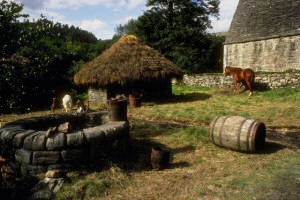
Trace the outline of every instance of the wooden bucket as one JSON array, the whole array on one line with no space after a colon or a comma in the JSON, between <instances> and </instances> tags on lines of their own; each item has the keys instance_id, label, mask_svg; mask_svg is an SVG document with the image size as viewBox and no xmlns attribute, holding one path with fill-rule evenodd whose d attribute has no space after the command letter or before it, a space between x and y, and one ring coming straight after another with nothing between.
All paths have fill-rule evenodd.
<instances>
[{"instance_id":1,"label":"wooden bucket","mask_svg":"<svg viewBox=\"0 0 300 200\"><path fill-rule=\"evenodd\" d=\"M255 152L263 149L265 144L266 131L265 124L254 120L245 118L240 116L218 116L213 119L210 124L210 141L218 146L234 150L245 152Z\"/></svg>"},{"instance_id":2,"label":"wooden bucket","mask_svg":"<svg viewBox=\"0 0 300 200\"><path fill-rule=\"evenodd\" d=\"M167 167L169 163L170 151L168 148L162 148L157 146L157 147L152 148L151 155L151 164L153 169L163 169Z\"/></svg>"}]
</instances>

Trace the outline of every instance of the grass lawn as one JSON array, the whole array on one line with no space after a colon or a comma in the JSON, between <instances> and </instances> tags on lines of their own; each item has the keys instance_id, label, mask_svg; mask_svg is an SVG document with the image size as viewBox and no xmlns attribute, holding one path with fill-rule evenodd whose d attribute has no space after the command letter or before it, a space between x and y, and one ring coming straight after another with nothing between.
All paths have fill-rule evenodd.
<instances>
[{"instance_id":1,"label":"grass lawn","mask_svg":"<svg viewBox=\"0 0 300 200\"><path fill-rule=\"evenodd\" d=\"M107 161L102 171L84 171L68 173L70 181L66 183L57 195L56 199L154 199L259 199L299 199L300 189L300 89L282 89L259 92L248 98L247 93L233 95L231 90L199 87L191 87L177 85L173 87L174 97L160 101L145 101L140 108L128 110L132 140L132 148L126 161L118 162ZM208 136L208 124L216 116L222 115L240 115L264 122L267 127L267 141L263 153L251 154L237 152L217 147L210 142ZM163 170L152 170L150 159L151 148L158 145L170 148L171 155L170 166ZM28 116L6 115L0 118L3 123L15 119ZM31 115L39 115L47 112L31 113Z\"/></svg>"}]
</instances>

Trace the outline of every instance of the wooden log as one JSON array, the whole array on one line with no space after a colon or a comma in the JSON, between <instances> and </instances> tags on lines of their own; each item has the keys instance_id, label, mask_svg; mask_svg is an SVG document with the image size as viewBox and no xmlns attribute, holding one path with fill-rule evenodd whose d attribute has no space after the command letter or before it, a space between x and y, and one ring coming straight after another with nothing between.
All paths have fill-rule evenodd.
<instances>
[{"instance_id":1,"label":"wooden log","mask_svg":"<svg viewBox=\"0 0 300 200\"><path fill-rule=\"evenodd\" d=\"M265 142L266 132L265 124L252 119L248 119L240 116L218 116L213 119L210 124L210 141L218 146L234 150L245 152L254 152L262 150L264 147Z\"/></svg>"}]
</instances>

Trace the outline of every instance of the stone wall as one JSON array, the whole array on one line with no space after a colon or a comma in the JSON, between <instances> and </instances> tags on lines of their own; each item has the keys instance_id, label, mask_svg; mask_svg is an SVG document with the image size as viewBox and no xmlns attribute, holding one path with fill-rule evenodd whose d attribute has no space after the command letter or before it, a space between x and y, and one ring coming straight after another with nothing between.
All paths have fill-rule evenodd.
<instances>
[{"instance_id":1,"label":"stone wall","mask_svg":"<svg viewBox=\"0 0 300 200\"><path fill-rule=\"evenodd\" d=\"M289 72L291 73L258 73L256 74L255 83L255 89L263 88L264 89L272 89L290 87L300 87L300 73L295 73ZM203 75L184 75L183 79L183 83L187 85L194 86L219 87L217 88L228 87L233 87L233 80L231 75L226 77L222 74L218 75L212 75L207 74Z\"/></svg>"},{"instance_id":2,"label":"stone wall","mask_svg":"<svg viewBox=\"0 0 300 200\"><path fill-rule=\"evenodd\" d=\"M262 71L271 72L273 71L280 72L292 69L300 70L300 35L296 36L288 37L280 37L272 39L256 41L241 43L224 45L224 67L228 66L244 68L250 68L256 71Z\"/></svg>"},{"instance_id":3,"label":"stone wall","mask_svg":"<svg viewBox=\"0 0 300 200\"><path fill-rule=\"evenodd\" d=\"M89 101L97 101L101 102L106 103L108 98L107 91L107 89L98 89L91 87L88 90L88 97Z\"/></svg>"},{"instance_id":4,"label":"stone wall","mask_svg":"<svg viewBox=\"0 0 300 200\"><path fill-rule=\"evenodd\" d=\"M166 78L162 80L155 80L143 82L141 81L126 85L121 87L122 86L108 86L107 88L103 88L91 87L88 90L88 95L89 101L107 103L107 99L108 101L111 97L118 98L124 96L128 97L129 94L137 92L142 94L143 98L159 98L169 96L173 95L172 94L172 86L170 78Z\"/></svg>"},{"instance_id":5,"label":"stone wall","mask_svg":"<svg viewBox=\"0 0 300 200\"><path fill-rule=\"evenodd\" d=\"M42 173L48 170L54 170L69 171L84 167L100 167L105 159L112 159L128 147L129 143L129 125L127 121L112 122L108 120L108 115L100 112L92 112L94 113L80 114L49 115L24 119L9 123L0 129L0 153L6 160L16 160L20 167L19 169L23 175ZM69 122L73 130L67 133L56 131L49 133L49 127L57 127L64 122Z\"/></svg>"}]
</instances>

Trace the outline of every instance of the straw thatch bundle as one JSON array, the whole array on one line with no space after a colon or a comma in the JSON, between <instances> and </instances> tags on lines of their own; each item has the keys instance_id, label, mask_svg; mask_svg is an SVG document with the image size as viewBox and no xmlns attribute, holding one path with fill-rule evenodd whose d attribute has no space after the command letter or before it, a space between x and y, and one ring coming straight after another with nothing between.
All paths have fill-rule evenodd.
<instances>
[{"instance_id":1,"label":"straw thatch bundle","mask_svg":"<svg viewBox=\"0 0 300 200\"><path fill-rule=\"evenodd\" d=\"M176 78L182 78L182 71L170 61L163 57L159 52L148 46L142 44L137 37L130 35L124 35L113 45L99 56L90 62L86 63L80 71L75 75L74 80L77 85L96 85L103 87L108 85L117 84L123 86L139 81L147 82L148 81L169 79L173 77Z\"/></svg>"}]
</instances>

